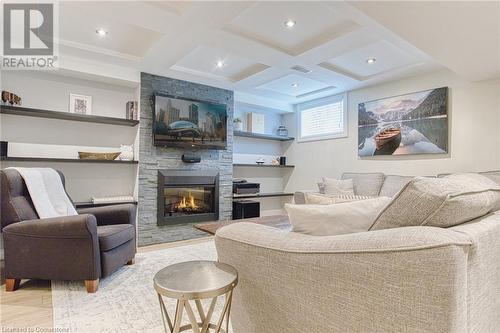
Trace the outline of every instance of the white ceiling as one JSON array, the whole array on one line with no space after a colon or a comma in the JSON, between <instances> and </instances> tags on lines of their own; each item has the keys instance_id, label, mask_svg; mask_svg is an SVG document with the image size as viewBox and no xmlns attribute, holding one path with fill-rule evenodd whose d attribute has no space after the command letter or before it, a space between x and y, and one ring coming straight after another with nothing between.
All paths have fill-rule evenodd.
<instances>
[{"instance_id":1,"label":"white ceiling","mask_svg":"<svg viewBox=\"0 0 500 333\"><path fill-rule=\"evenodd\" d=\"M232 82L236 82L244 79L252 75L268 68L268 66L240 56L215 48L203 46L198 46L192 51L180 59L171 69L178 71L197 75L208 78L223 80L228 80ZM221 67L216 66L220 63Z\"/></svg>"},{"instance_id":2,"label":"white ceiling","mask_svg":"<svg viewBox=\"0 0 500 333\"><path fill-rule=\"evenodd\" d=\"M338 13L321 2L258 2L245 10L228 23L223 29L235 34L263 44L292 56L296 56L334 39L338 36L345 34L357 28L357 24L347 17ZM289 20L293 21L297 24L292 28L288 28L283 24Z\"/></svg>"},{"instance_id":3,"label":"white ceiling","mask_svg":"<svg viewBox=\"0 0 500 333\"><path fill-rule=\"evenodd\" d=\"M227 2L115 1L73 1L60 3L60 22L61 58L66 55L134 68L140 71L182 79L234 90L248 101L252 95L261 101L270 100L285 104L293 104L356 88L436 70L445 67L467 74L473 73L473 66L479 68L476 78L498 75L490 58L496 55L499 62L498 44L500 33L487 34L499 38L496 42L486 35L469 43L461 43L462 52L457 52L459 36L442 21L441 17L453 19L452 14L436 13L424 3L390 2L301 2L293 1ZM498 26L498 21L491 21L489 12L485 22L476 17L460 21L460 32L481 21L480 27L474 26L474 33ZM108 31L106 38L98 37L95 32L100 27ZM291 68L296 65L309 69L310 73L302 73ZM286 27L284 22L290 19L297 23L293 28ZM470 5L459 4L460 10L471 10ZM452 42L456 58L448 48L448 41ZM470 51L467 46L472 45L483 50ZM365 62L369 58L377 58L373 65ZM439 13L450 6L438 5ZM481 52L483 58L469 61ZM224 62L222 67L216 67L217 60ZM419 29L418 36L411 32ZM488 10L496 9L493 4ZM491 65L483 64L484 59Z\"/></svg>"},{"instance_id":4,"label":"white ceiling","mask_svg":"<svg viewBox=\"0 0 500 333\"><path fill-rule=\"evenodd\" d=\"M364 80L375 75L386 72L409 65L414 64L418 62L418 58L411 54L384 40L380 40L375 42L343 53L321 64L327 68L337 69L342 72L349 73L354 77L360 80ZM376 61L371 63L366 62L369 58Z\"/></svg>"},{"instance_id":5,"label":"white ceiling","mask_svg":"<svg viewBox=\"0 0 500 333\"><path fill-rule=\"evenodd\" d=\"M454 71L468 80L475 81L500 78L500 1L494 0L492 1L403 1L383 2L383 11L379 3L370 1L354 1L350 4L367 15L368 15L379 23L425 52L443 65Z\"/></svg>"},{"instance_id":6,"label":"white ceiling","mask_svg":"<svg viewBox=\"0 0 500 333\"><path fill-rule=\"evenodd\" d=\"M299 98L305 95L312 94L329 90L333 90L335 87L321 81L309 78L305 75L289 74L282 77L265 83L256 87L258 89L268 91L272 93L290 96L295 98Z\"/></svg>"}]
</instances>

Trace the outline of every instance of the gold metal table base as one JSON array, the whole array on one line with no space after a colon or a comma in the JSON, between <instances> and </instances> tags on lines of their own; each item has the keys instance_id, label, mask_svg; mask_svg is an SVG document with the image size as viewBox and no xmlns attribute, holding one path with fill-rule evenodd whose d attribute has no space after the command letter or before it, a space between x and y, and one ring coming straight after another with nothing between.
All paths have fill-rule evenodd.
<instances>
[{"instance_id":1,"label":"gold metal table base","mask_svg":"<svg viewBox=\"0 0 500 333\"><path fill-rule=\"evenodd\" d=\"M166 333L177 333L191 330L195 333L209 333L211 328L216 333L228 333L230 312L232 297L232 290L231 290L225 294L225 301L223 310L216 324L212 323L211 322L218 296L212 298L208 311L206 314L199 299L194 300L200 318L200 322L197 321L193 309L189 300L177 300L176 310L173 323L168 314L162 295L158 294L164 327ZM189 319L190 323L181 326L183 312L185 310ZM222 327L225 318L225 328Z\"/></svg>"},{"instance_id":2,"label":"gold metal table base","mask_svg":"<svg viewBox=\"0 0 500 333\"><path fill-rule=\"evenodd\" d=\"M233 291L238 282L238 272L231 266L227 264L211 261L196 260L169 265L155 274L153 285L158 295L164 327L166 333L179 333L189 330L195 333L228 333L230 313ZM163 297L168 297L177 301L175 314L172 320L167 311ZM217 320L214 316L214 312L218 299L225 296L222 312ZM201 300L210 300L208 309L205 313ZM186 326L182 324L183 314L185 310L189 322ZM199 322L192 306L193 301L199 315ZM225 324L223 329L224 319Z\"/></svg>"}]
</instances>

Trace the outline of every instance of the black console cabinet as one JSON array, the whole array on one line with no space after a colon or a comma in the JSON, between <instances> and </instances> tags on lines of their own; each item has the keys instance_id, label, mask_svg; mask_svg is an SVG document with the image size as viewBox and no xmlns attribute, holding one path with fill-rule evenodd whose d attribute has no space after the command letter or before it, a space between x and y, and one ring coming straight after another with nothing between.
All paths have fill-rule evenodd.
<instances>
[{"instance_id":1,"label":"black console cabinet","mask_svg":"<svg viewBox=\"0 0 500 333\"><path fill-rule=\"evenodd\" d=\"M256 217L260 217L260 202L256 201L248 200L233 200L233 220L240 219Z\"/></svg>"}]
</instances>

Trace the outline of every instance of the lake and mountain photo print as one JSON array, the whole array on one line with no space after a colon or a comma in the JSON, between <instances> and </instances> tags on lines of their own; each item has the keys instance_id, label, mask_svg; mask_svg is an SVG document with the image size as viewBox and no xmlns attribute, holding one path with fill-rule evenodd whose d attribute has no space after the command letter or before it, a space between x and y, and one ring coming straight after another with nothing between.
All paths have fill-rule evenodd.
<instances>
[{"instance_id":1,"label":"lake and mountain photo print","mask_svg":"<svg viewBox=\"0 0 500 333\"><path fill-rule=\"evenodd\" d=\"M447 103L448 87L433 89L358 104L358 155L362 157L367 156L390 155L431 154L444 154L448 152L448 116Z\"/></svg>"}]
</instances>

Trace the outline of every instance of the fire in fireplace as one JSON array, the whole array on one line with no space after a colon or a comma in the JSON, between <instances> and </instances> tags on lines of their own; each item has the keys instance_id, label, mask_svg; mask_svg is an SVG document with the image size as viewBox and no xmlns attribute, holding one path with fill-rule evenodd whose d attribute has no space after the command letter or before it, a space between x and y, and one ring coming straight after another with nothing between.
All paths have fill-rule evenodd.
<instances>
[{"instance_id":1,"label":"fire in fireplace","mask_svg":"<svg viewBox=\"0 0 500 333\"><path fill-rule=\"evenodd\" d=\"M188 212L188 213L192 212L197 213L201 211L200 206L195 203L194 195L193 197L191 193L192 192L189 192L187 201L185 196L182 196L182 198L181 202L177 204L175 208L179 211L184 212Z\"/></svg>"},{"instance_id":2,"label":"fire in fireplace","mask_svg":"<svg viewBox=\"0 0 500 333\"><path fill-rule=\"evenodd\" d=\"M214 200L211 187L205 188L206 187L178 188L173 188L165 187L164 192L165 200L164 198L165 210L169 216L177 216L189 214L211 213L213 208L213 202Z\"/></svg>"},{"instance_id":3,"label":"fire in fireplace","mask_svg":"<svg viewBox=\"0 0 500 333\"><path fill-rule=\"evenodd\" d=\"M214 172L200 171L168 170L160 170L158 174L158 225L163 225L177 223L183 223L212 220L218 220L218 173Z\"/></svg>"}]
</instances>

